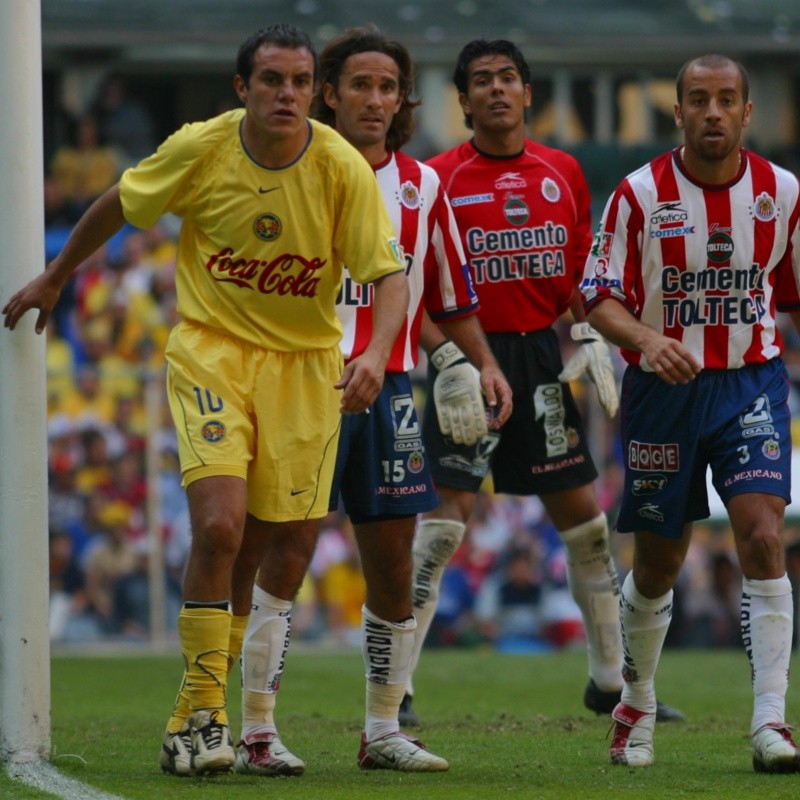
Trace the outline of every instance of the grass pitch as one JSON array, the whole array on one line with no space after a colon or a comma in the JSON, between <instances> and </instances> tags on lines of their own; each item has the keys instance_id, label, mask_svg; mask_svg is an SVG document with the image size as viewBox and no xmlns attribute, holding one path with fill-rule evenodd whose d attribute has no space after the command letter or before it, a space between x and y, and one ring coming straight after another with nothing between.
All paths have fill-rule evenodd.
<instances>
[{"instance_id":1,"label":"grass pitch","mask_svg":"<svg viewBox=\"0 0 800 800\"><path fill-rule=\"evenodd\" d=\"M158 764L161 735L179 681L180 659L176 656L54 657L52 668L53 764L65 775L126 800L230 800L293 800L372 800L444 800L512 798L531 800L602 800L696 798L751 800L798 797L800 775L757 775L752 771L748 732L751 703L749 668L744 651L666 651L659 670L658 696L686 711L688 722L657 725L655 766L641 770L612 766L607 758L609 719L595 717L582 707L587 664L583 652L528 656L500 655L490 651L426 651L418 671L416 708L425 726L417 733L430 748L450 760L450 772L430 775L358 771L355 761L364 709L364 669L358 652L303 651L296 647L289 654L276 715L283 741L308 764L304 777L271 779L233 774L201 779L162 776ZM0 769L0 797L12 800L43 800L51 796L11 780ZM231 685L232 734L239 734L239 679L235 671ZM788 721L800 721L800 688L794 682L788 697Z\"/></svg>"}]
</instances>

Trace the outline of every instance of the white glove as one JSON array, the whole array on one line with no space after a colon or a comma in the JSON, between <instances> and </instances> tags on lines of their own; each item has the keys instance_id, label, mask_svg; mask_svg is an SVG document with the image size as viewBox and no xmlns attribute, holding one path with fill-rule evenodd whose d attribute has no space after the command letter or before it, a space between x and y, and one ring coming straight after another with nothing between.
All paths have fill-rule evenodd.
<instances>
[{"instance_id":1,"label":"white glove","mask_svg":"<svg viewBox=\"0 0 800 800\"><path fill-rule=\"evenodd\" d=\"M446 341L431 353L430 360L439 372L433 384L433 397L440 428L443 434L451 437L456 444L473 445L489 432L483 401L482 389L478 370L468 362L461 350L452 341Z\"/></svg>"},{"instance_id":2,"label":"white glove","mask_svg":"<svg viewBox=\"0 0 800 800\"><path fill-rule=\"evenodd\" d=\"M586 372L595 384L600 404L610 419L616 414L619 404L615 376L608 345L599 333L586 322L572 324L570 337L581 345L568 361L559 376L561 382L570 382Z\"/></svg>"}]
</instances>

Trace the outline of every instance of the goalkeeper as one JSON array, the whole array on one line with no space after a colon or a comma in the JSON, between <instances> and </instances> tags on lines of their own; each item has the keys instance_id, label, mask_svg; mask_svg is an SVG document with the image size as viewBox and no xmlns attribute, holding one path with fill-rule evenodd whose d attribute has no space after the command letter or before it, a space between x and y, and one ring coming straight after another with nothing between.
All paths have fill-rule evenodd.
<instances>
[{"instance_id":1,"label":"goalkeeper","mask_svg":"<svg viewBox=\"0 0 800 800\"><path fill-rule=\"evenodd\" d=\"M467 127L473 130L473 138L430 160L451 200L480 302L479 319L513 392L514 409L501 430L490 431L475 445L465 444L458 427L440 401L447 396L448 372L461 368L457 348L434 326L427 326L421 343L433 353L429 377L433 382L424 416L423 436L442 504L421 517L414 541L413 607L417 623L412 671L436 609L441 573L462 539L479 487L491 468L495 491L517 495L539 495L566 548L570 590L582 613L587 638L589 677L583 701L591 711L610 714L621 695L623 654L618 608L619 582L609 548L607 520L598 503L594 487L597 472L590 455L587 437L567 382L587 372L609 419L615 416L619 401L607 343L585 323L576 288L591 245L590 196L582 170L571 155L526 139L525 118L531 103L530 72L522 54L512 42L476 40L463 47L453 76ZM570 308L578 321L571 330L580 347L564 367L553 325ZM412 706L413 684L409 680L401 709L400 724L419 724ZM659 718L681 718L680 712L660 705Z\"/></svg>"}]
</instances>

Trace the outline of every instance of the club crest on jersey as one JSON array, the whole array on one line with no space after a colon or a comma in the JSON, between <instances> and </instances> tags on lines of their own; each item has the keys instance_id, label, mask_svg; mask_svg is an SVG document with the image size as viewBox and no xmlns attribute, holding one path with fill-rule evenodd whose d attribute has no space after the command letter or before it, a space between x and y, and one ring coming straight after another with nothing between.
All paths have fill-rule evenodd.
<instances>
[{"instance_id":1,"label":"club crest on jersey","mask_svg":"<svg viewBox=\"0 0 800 800\"><path fill-rule=\"evenodd\" d=\"M763 222L768 222L777 218L780 214L780 210L776 205L774 200L767 192L763 192L754 198L753 205L750 207L751 215L756 219Z\"/></svg>"},{"instance_id":2,"label":"club crest on jersey","mask_svg":"<svg viewBox=\"0 0 800 800\"><path fill-rule=\"evenodd\" d=\"M282 223L278 217L270 213L265 213L256 218L253 225L253 230L256 236L263 241L269 242L275 240L280 236L282 229Z\"/></svg>"},{"instance_id":3,"label":"club crest on jersey","mask_svg":"<svg viewBox=\"0 0 800 800\"><path fill-rule=\"evenodd\" d=\"M778 443L775 439L771 438L764 442L762 448L762 452L765 457L770 460L776 460L780 458L780 447Z\"/></svg>"},{"instance_id":4,"label":"club crest on jersey","mask_svg":"<svg viewBox=\"0 0 800 800\"><path fill-rule=\"evenodd\" d=\"M529 208L521 198L512 196L506 202L503 209L504 215L508 222L516 226L525 224L528 220L530 216Z\"/></svg>"},{"instance_id":5,"label":"club crest on jersey","mask_svg":"<svg viewBox=\"0 0 800 800\"><path fill-rule=\"evenodd\" d=\"M541 186L541 193L545 200L552 203L557 203L561 198L561 191L558 185L551 178L547 177L543 179Z\"/></svg>"},{"instance_id":6,"label":"club crest on jersey","mask_svg":"<svg viewBox=\"0 0 800 800\"><path fill-rule=\"evenodd\" d=\"M421 452L415 451L408 456L407 463L408 471L414 474L417 474L421 472L424 466L424 458Z\"/></svg>"},{"instance_id":7,"label":"club crest on jersey","mask_svg":"<svg viewBox=\"0 0 800 800\"><path fill-rule=\"evenodd\" d=\"M421 203L420 195L417 187L409 180L405 182L400 186L399 199L403 206L411 210L415 210L419 208Z\"/></svg>"},{"instance_id":8,"label":"club crest on jersey","mask_svg":"<svg viewBox=\"0 0 800 800\"><path fill-rule=\"evenodd\" d=\"M212 420L205 423L201 430L201 434L204 440L213 444L220 442L226 436L226 429L224 424L217 420Z\"/></svg>"}]
</instances>

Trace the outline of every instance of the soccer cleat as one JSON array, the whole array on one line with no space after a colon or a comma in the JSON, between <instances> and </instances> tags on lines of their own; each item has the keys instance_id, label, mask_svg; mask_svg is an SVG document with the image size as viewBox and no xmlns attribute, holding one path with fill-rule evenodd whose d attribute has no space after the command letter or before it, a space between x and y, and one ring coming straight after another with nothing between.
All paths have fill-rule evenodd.
<instances>
[{"instance_id":1,"label":"soccer cleat","mask_svg":"<svg viewBox=\"0 0 800 800\"><path fill-rule=\"evenodd\" d=\"M166 732L163 737L160 759L160 765L164 774L171 774L181 777L188 777L194 774L192 763L192 737L188 726L186 722L178 732Z\"/></svg>"},{"instance_id":2,"label":"soccer cleat","mask_svg":"<svg viewBox=\"0 0 800 800\"><path fill-rule=\"evenodd\" d=\"M655 714L641 711L620 703L615 708L612 713L612 718L614 722L612 742L610 748L610 756L613 764L640 767L649 766L654 763L653 736L655 724Z\"/></svg>"},{"instance_id":3,"label":"soccer cleat","mask_svg":"<svg viewBox=\"0 0 800 800\"><path fill-rule=\"evenodd\" d=\"M192 750L191 763L195 775L199 775L230 771L235 759L235 752L229 731L228 725L217 722L219 711L198 710L192 713L187 721L191 734L191 746Z\"/></svg>"},{"instance_id":4,"label":"soccer cleat","mask_svg":"<svg viewBox=\"0 0 800 800\"><path fill-rule=\"evenodd\" d=\"M586 687L584 695L584 706L599 715L607 715L612 713L614 709L621 701L621 690L604 691L597 686L593 679L590 679ZM678 709L657 701L656 722L676 722L685 720L685 715Z\"/></svg>"},{"instance_id":5,"label":"soccer cleat","mask_svg":"<svg viewBox=\"0 0 800 800\"><path fill-rule=\"evenodd\" d=\"M412 707L413 696L405 692L400 705L398 715L398 721L401 727L412 727L417 728L421 726L420 720Z\"/></svg>"},{"instance_id":6,"label":"soccer cleat","mask_svg":"<svg viewBox=\"0 0 800 800\"><path fill-rule=\"evenodd\" d=\"M370 742L366 742L366 734L362 730L361 744L357 759L359 768L364 770L387 769L408 772L438 772L445 771L450 767L446 760L428 751L423 743L401 732L391 733Z\"/></svg>"},{"instance_id":7,"label":"soccer cleat","mask_svg":"<svg viewBox=\"0 0 800 800\"><path fill-rule=\"evenodd\" d=\"M284 776L297 776L302 775L305 769L305 763L293 754L285 747L276 733L260 734L261 738L249 742L243 739L239 743L234 768L237 773L246 774L255 774L267 777Z\"/></svg>"},{"instance_id":8,"label":"soccer cleat","mask_svg":"<svg viewBox=\"0 0 800 800\"><path fill-rule=\"evenodd\" d=\"M800 751L792 739L791 732L792 728L784 723L771 723L760 728L752 737L753 757L753 767L756 772L778 773L800 772Z\"/></svg>"}]
</instances>

